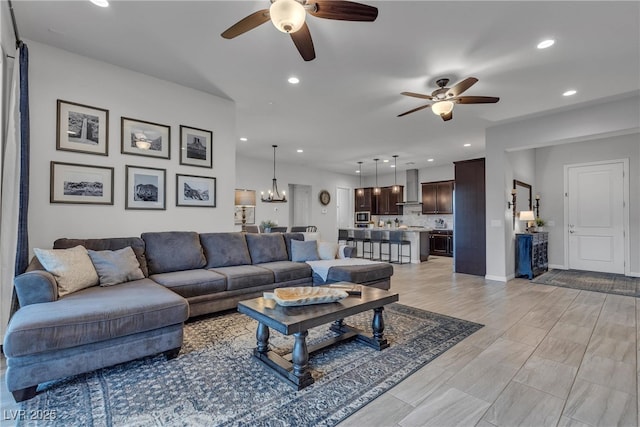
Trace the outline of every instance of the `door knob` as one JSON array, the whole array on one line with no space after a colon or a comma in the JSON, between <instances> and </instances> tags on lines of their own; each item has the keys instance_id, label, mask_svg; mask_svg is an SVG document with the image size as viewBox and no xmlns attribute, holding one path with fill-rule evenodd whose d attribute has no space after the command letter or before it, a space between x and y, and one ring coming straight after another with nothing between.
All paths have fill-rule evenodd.
<instances>
[{"instance_id":1,"label":"door knob","mask_svg":"<svg viewBox=\"0 0 640 427\"><path fill-rule=\"evenodd\" d=\"M575 233L575 231L573 230L569 230L570 233Z\"/></svg>"}]
</instances>

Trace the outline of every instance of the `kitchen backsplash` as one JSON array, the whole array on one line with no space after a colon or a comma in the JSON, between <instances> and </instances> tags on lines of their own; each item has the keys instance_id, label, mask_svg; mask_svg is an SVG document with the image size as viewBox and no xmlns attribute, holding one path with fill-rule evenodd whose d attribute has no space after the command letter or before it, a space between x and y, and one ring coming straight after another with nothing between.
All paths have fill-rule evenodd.
<instances>
[{"instance_id":1,"label":"kitchen backsplash","mask_svg":"<svg viewBox=\"0 0 640 427\"><path fill-rule=\"evenodd\" d=\"M454 221L453 215L441 215L421 214L421 207L411 208L405 205L404 209L405 215L388 215L372 216L372 220L383 221L386 223L389 219L393 224L396 218L399 220L401 225L414 226L419 226L429 228L438 228L453 229Z\"/></svg>"}]
</instances>

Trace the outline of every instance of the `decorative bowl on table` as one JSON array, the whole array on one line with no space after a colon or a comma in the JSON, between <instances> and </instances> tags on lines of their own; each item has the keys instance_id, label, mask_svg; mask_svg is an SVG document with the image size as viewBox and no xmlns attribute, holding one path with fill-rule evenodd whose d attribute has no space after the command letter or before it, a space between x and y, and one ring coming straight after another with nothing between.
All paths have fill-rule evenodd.
<instances>
[{"instance_id":1,"label":"decorative bowl on table","mask_svg":"<svg viewBox=\"0 0 640 427\"><path fill-rule=\"evenodd\" d=\"M278 288L271 292L265 292L263 295L265 299L274 299L278 305L285 306L299 306L335 302L347 297L349 293L340 289L334 289L323 287L298 287Z\"/></svg>"}]
</instances>

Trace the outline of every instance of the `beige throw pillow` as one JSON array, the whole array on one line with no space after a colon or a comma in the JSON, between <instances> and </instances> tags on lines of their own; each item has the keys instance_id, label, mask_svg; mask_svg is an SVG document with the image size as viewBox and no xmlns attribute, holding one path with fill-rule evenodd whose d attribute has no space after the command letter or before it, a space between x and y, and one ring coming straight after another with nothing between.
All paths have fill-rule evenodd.
<instances>
[{"instance_id":1,"label":"beige throw pillow","mask_svg":"<svg viewBox=\"0 0 640 427\"><path fill-rule=\"evenodd\" d=\"M55 277L58 287L58 296L62 297L85 288L97 285L99 281L98 276L85 247L80 245L75 247L67 249L54 249L48 250L35 248L34 253L44 268Z\"/></svg>"},{"instance_id":2,"label":"beige throw pillow","mask_svg":"<svg viewBox=\"0 0 640 427\"><path fill-rule=\"evenodd\" d=\"M338 245L334 243L328 242L318 242L318 248L317 246L319 256L321 260L331 260L336 258L337 253L338 249Z\"/></svg>"}]
</instances>

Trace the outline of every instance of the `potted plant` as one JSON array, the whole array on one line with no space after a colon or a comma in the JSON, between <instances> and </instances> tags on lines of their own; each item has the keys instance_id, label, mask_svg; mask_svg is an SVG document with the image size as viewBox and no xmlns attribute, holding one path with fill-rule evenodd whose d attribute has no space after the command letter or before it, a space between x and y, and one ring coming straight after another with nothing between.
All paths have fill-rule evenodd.
<instances>
[{"instance_id":1,"label":"potted plant","mask_svg":"<svg viewBox=\"0 0 640 427\"><path fill-rule=\"evenodd\" d=\"M537 217L535 221L536 227L537 227L537 231L544 231L544 227L546 223L542 218L538 217Z\"/></svg>"},{"instance_id":2,"label":"potted plant","mask_svg":"<svg viewBox=\"0 0 640 427\"><path fill-rule=\"evenodd\" d=\"M272 228L277 226L277 223L271 220L264 220L260 224L265 233L270 233Z\"/></svg>"}]
</instances>

